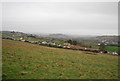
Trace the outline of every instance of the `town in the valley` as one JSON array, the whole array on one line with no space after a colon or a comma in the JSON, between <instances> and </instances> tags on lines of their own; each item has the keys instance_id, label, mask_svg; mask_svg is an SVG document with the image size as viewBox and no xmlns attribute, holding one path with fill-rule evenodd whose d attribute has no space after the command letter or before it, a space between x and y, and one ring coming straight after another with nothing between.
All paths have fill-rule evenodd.
<instances>
[{"instance_id":1,"label":"town in the valley","mask_svg":"<svg viewBox=\"0 0 120 81\"><path fill-rule=\"evenodd\" d=\"M74 50L79 50L83 51L94 52L92 53L87 53L90 54L97 55L95 54L94 53L106 54L117 56L119 55L119 48L120 44L118 40L118 37L120 36L98 36L94 37L93 41L90 39L93 37L86 39L77 37L79 38L77 39L78 38L74 38L71 36L64 38L64 35L60 34L59 33L57 37L57 34L53 34L53 36L50 35L46 36L42 36L42 37L39 35L31 34L27 34L22 32L10 31L3 31L2 33L1 31L2 37L2 39L7 39L17 41L25 42L35 44L51 47L58 48L60 48ZM87 44L87 42L91 43L90 45L82 45L81 43L83 42L84 40ZM111 50L106 48L108 47L112 49L116 48L115 50ZM92 47L92 46L92 42L94 46L95 45L97 47ZM59 39L58 37L61 35L61 36ZM57 39L57 43L56 41ZM81 41L82 39L83 41ZM96 38L98 39L95 39ZM93 42L94 41L96 42Z\"/></svg>"}]
</instances>

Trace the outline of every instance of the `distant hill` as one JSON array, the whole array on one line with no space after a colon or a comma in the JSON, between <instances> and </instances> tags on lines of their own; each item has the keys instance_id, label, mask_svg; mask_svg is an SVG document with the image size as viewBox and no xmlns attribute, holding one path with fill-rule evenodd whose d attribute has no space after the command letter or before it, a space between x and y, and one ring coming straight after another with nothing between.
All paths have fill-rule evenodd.
<instances>
[{"instance_id":1,"label":"distant hill","mask_svg":"<svg viewBox=\"0 0 120 81\"><path fill-rule=\"evenodd\" d=\"M23 36L27 36L28 34L22 32L14 31L1 31L0 33L2 33L2 36L18 36L16 37Z\"/></svg>"},{"instance_id":2,"label":"distant hill","mask_svg":"<svg viewBox=\"0 0 120 81\"><path fill-rule=\"evenodd\" d=\"M49 37L54 38L68 38L69 36L62 34L49 34Z\"/></svg>"},{"instance_id":3,"label":"distant hill","mask_svg":"<svg viewBox=\"0 0 120 81\"><path fill-rule=\"evenodd\" d=\"M8 36L21 37L19 36L27 37L31 37L45 39L53 39L64 40L64 41L72 39L73 40L77 41L77 42L82 44L93 43L91 45L95 44L96 46L97 44L97 43L102 41L105 40L108 42L110 43L108 44L115 44L119 43L119 40L118 39L120 36L114 36L116 35L111 36L113 35L109 36L111 35L107 36L108 35L104 36L106 35L102 36L98 36L84 35L71 35L73 34L69 35L59 33L46 35L42 34L35 34L31 33L33 34L28 34L23 32L15 31L0 31L1 34L2 32L2 36Z\"/></svg>"},{"instance_id":4,"label":"distant hill","mask_svg":"<svg viewBox=\"0 0 120 81\"><path fill-rule=\"evenodd\" d=\"M120 36L97 36L96 38L100 39L98 40L100 41L105 40L111 42L119 42L119 40L118 40Z\"/></svg>"}]
</instances>

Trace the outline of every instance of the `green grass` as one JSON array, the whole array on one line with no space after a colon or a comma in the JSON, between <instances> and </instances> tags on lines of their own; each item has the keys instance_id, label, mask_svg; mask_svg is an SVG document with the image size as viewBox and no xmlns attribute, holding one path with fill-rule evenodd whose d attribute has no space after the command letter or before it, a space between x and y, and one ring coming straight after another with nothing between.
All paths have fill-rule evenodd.
<instances>
[{"instance_id":1,"label":"green grass","mask_svg":"<svg viewBox=\"0 0 120 81\"><path fill-rule=\"evenodd\" d=\"M100 54L94 55L86 54L86 52L82 51L71 50L55 48L48 47L42 46L37 45L23 42L10 40L3 39L2 46L2 50L3 72L3 79L62 79L60 78L65 79L117 79L118 77L118 57L116 56L112 56L104 54Z\"/></svg>"},{"instance_id":2,"label":"green grass","mask_svg":"<svg viewBox=\"0 0 120 81\"><path fill-rule=\"evenodd\" d=\"M115 52L116 51L117 53L119 48L120 50L120 47L110 46L108 46L106 47L107 51Z\"/></svg>"}]
</instances>

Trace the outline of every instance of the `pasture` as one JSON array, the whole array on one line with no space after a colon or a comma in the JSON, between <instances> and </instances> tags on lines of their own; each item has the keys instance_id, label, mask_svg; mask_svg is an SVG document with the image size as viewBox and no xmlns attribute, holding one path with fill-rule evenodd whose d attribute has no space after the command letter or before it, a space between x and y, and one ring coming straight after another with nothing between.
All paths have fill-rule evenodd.
<instances>
[{"instance_id":1,"label":"pasture","mask_svg":"<svg viewBox=\"0 0 120 81\"><path fill-rule=\"evenodd\" d=\"M112 52L116 52L114 51L118 52L119 49L120 51L120 47L112 46L108 46L107 45L106 50Z\"/></svg>"},{"instance_id":2,"label":"pasture","mask_svg":"<svg viewBox=\"0 0 120 81\"><path fill-rule=\"evenodd\" d=\"M2 72L3 79L118 79L118 56L113 56L105 54L98 54L98 53L95 55L87 54L87 52L83 51L72 50L56 48L49 47L32 44L24 42L10 40L4 39L2 41L2 59L3 65L2 63L3 70L2 68L3 74Z\"/></svg>"}]
</instances>

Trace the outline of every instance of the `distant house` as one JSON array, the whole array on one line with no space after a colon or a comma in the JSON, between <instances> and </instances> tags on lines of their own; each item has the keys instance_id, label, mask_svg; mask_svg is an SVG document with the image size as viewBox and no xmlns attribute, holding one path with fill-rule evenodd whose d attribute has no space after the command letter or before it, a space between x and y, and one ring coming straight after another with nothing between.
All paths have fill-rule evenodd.
<instances>
[{"instance_id":1,"label":"distant house","mask_svg":"<svg viewBox=\"0 0 120 81\"><path fill-rule=\"evenodd\" d=\"M50 44L55 45L55 43L53 42L47 42L47 44Z\"/></svg>"},{"instance_id":2,"label":"distant house","mask_svg":"<svg viewBox=\"0 0 120 81\"><path fill-rule=\"evenodd\" d=\"M43 42L41 43L43 44L47 44L47 42L45 41Z\"/></svg>"},{"instance_id":3,"label":"distant house","mask_svg":"<svg viewBox=\"0 0 120 81\"><path fill-rule=\"evenodd\" d=\"M40 42L38 41L29 41L30 43L37 44Z\"/></svg>"},{"instance_id":4,"label":"distant house","mask_svg":"<svg viewBox=\"0 0 120 81\"><path fill-rule=\"evenodd\" d=\"M105 53L102 51L98 52L101 53Z\"/></svg>"},{"instance_id":5,"label":"distant house","mask_svg":"<svg viewBox=\"0 0 120 81\"><path fill-rule=\"evenodd\" d=\"M65 43L62 45L72 45L69 43Z\"/></svg>"},{"instance_id":6,"label":"distant house","mask_svg":"<svg viewBox=\"0 0 120 81\"><path fill-rule=\"evenodd\" d=\"M58 44L60 45L57 45L58 48L62 48L62 45Z\"/></svg>"},{"instance_id":7,"label":"distant house","mask_svg":"<svg viewBox=\"0 0 120 81\"><path fill-rule=\"evenodd\" d=\"M57 45L60 46L62 45Z\"/></svg>"},{"instance_id":8,"label":"distant house","mask_svg":"<svg viewBox=\"0 0 120 81\"><path fill-rule=\"evenodd\" d=\"M34 41L29 41L29 43L34 43Z\"/></svg>"},{"instance_id":9,"label":"distant house","mask_svg":"<svg viewBox=\"0 0 120 81\"><path fill-rule=\"evenodd\" d=\"M67 48L67 46L63 46L63 48Z\"/></svg>"},{"instance_id":10,"label":"distant house","mask_svg":"<svg viewBox=\"0 0 120 81\"><path fill-rule=\"evenodd\" d=\"M67 46L67 48L70 48L70 46Z\"/></svg>"},{"instance_id":11,"label":"distant house","mask_svg":"<svg viewBox=\"0 0 120 81\"><path fill-rule=\"evenodd\" d=\"M118 52L107 52L108 54L113 55L118 55Z\"/></svg>"},{"instance_id":12,"label":"distant house","mask_svg":"<svg viewBox=\"0 0 120 81\"><path fill-rule=\"evenodd\" d=\"M98 47L99 46L102 44L98 43Z\"/></svg>"},{"instance_id":13,"label":"distant house","mask_svg":"<svg viewBox=\"0 0 120 81\"><path fill-rule=\"evenodd\" d=\"M23 42L25 42L25 40L20 40Z\"/></svg>"},{"instance_id":14,"label":"distant house","mask_svg":"<svg viewBox=\"0 0 120 81\"><path fill-rule=\"evenodd\" d=\"M23 40L22 36L20 39L21 40Z\"/></svg>"}]
</instances>

